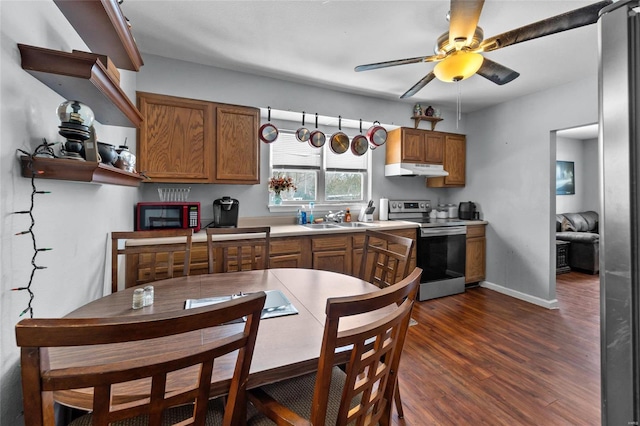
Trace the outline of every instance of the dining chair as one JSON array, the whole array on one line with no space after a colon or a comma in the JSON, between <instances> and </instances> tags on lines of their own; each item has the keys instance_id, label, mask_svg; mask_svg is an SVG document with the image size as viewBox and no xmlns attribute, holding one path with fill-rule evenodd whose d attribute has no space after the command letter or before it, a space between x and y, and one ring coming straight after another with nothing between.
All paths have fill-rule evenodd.
<instances>
[{"instance_id":1,"label":"dining chair","mask_svg":"<svg viewBox=\"0 0 640 426\"><path fill-rule=\"evenodd\" d=\"M419 284L422 269L416 268L410 275L396 284L366 294L328 299L326 305L326 316L324 332L317 373L298 377L247 391L249 400L260 413L249 418L247 424L253 426L260 426L268 424L267 418L279 424L334 425L356 424L363 425L389 424L392 400L394 393L399 362ZM349 359L344 371L337 366L337 354ZM360 314L376 314L375 320Z\"/></svg>"},{"instance_id":2,"label":"dining chair","mask_svg":"<svg viewBox=\"0 0 640 426\"><path fill-rule=\"evenodd\" d=\"M63 390L93 388L93 411L73 421L71 426L106 425L116 421L119 426L147 424L154 426L172 424L185 420L191 421L183 424L205 425L205 419L210 424L236 425L245 422L247 406L246 386L260 319L266 296L264 292L256 292L244 297L209 306L148 315L96 318L24 319L16 325L17 344L21 349L21 368L25 424L31 426L54 426L54 392ZM214 361L235 351L235 368L225 402L208 403ZM79 365L59 367L49 364L49 351L71 346L81 351L98 351L105 356L95 356ZM145 380L140 400L117 401L116 384ZM125 360L117 359L118 347L136 342L140 345L139 356ZM184 374L186 367L196 372L192 381L185 379L173 388L167 387L167 375ZM191 347L183 343L194 339L197 343ZM233 321L240 322L218 327ZM216 405L225 405L216 410Z\"/></svg>"},{"instance_id":3,"label":"dining chair","mask_svg":"<svg viewBox=\"0 0 640 426\"><path fill-rule=\"evenodd\" d=\"M364 243L361 263L358 277L375 285L381 288L389 286L406 277L409 273L411 253L414 247L415 241L409 238L373 230L367 229L365 233Z\"/></svg>"},{"instance_id":4,"label":"dining chair","mask_svg":"<svg viewBox=\"0 0 640 426\"><path fill-rule=\"evenodd\" d=\"M365 235L362 258L359 274L359 278L369 282L381 288L389 286L406 277L409 273L411 253L416 242L409 238L372 230L366 230ZM394 399L399 418L403 418L404 416L399 385L396 383L396 391L394 395Z\"/></svg>"},{"instance_id":5,"label":"dining chair","mask_svg":"<svg viewBox=\"0 0 640 426\"><path fill-rule=\"evenodd\" d=\"M116 232L111 232L112 258L112 293L118 292L118 285L120 257L124 257L124 288L130 287L161 279L172 278L181 271L183 276L189 275L190 269L193 229L169 229L163 230ZM181 238L175 241L160 241L167 238ZM176 260L181 261L182 265L176 268Z\"/></svg>"},{"instance_id":6,"label":"dining chair","mask_svg":"<svg viewBox=\"0 0 640 426\"><path fill-rule=\"evenodd\" d=\"M269 269L270 243L270 227L214 228L206 228L207 238L208 273L233 272L247 270Z\"/></svg>"}]
</instances>

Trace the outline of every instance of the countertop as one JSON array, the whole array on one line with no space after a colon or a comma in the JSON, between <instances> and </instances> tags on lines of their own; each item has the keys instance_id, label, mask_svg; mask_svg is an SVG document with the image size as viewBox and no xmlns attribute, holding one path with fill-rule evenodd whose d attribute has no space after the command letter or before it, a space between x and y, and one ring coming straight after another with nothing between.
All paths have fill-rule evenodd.
<instances>
[{"instance_id":1,"label":"countertop","mask_svg":"<svg viewBox=\"0 0 640 426\"><path fill-rule=\"evenodd\" d=\"M282 220L271 220L263 218L240 218L239 223L239 227L258 226L271 226L270 238L285 237L308 236L331 235L363 232L368 229L380 231L398 229L410 229L419 227L417 223L399 220L365 222L373 226L362 227L344 227L325 229L311 229L302 225L290 223L291 218L287 218L287 223L282 223ZM164 238L148 241L143 239L129 242L133 245L143 245L151 243L155 244L172 243L176 238ZM461 220L455 219L455 224L460 226L465 225L485 225L489 222L481 220ZM193 235L192 243L206 242L206 229L202 229ZM425 225L427 227L441 227L451 223L452 219L436 219L435 222ZM234 239L240 238L238 234L216 236L215 238L219 240ZM253 235L247 234L247 238L259 238L261 234Z\"/></svg>"}]
</instances>

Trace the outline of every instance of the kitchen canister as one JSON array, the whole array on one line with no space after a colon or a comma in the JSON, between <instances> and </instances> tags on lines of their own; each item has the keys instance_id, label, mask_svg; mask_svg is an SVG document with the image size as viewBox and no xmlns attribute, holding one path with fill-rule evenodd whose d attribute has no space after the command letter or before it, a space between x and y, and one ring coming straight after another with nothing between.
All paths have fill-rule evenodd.
<instances>
[{"instance_id":1,"label":"kitchen canister","mask_svg":"<svg viewBox=\"0 0 640 426\"><path fill-rule=\"evenodd\" d=\"M380 205L379 220L384 221L388 220L389 200L386 198L381 198L380 201Z\"/></svg>"}]
</instances>

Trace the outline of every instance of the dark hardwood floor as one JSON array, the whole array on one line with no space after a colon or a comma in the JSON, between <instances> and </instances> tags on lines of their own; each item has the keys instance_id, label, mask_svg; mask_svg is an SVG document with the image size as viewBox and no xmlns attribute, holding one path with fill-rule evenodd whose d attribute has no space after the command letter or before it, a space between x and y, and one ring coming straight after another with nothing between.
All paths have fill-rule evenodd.
<instances>
[{"instance_id":1,"label":"dark hardwood floor","mask_svg":"<svg viewBox=\"0 0 640 426\"><path fill-rule=\"evenodd\" d=\"M600 425L599 276L572 272L557 276L557 297L560 309L550 310L483 288L470 288L463 294L416 303L412 316L419 324L410 327L400 367L400 386L405 415L404 419L398 419L394 408L393 425Z\"/></svg>"}]
</instances>

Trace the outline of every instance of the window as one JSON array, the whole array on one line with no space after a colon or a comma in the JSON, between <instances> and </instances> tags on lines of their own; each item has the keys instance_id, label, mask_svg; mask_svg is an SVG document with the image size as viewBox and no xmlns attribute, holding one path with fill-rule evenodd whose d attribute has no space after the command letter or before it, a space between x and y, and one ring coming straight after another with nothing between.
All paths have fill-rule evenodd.
<instances>
[{"instance_id":1,"label":"window","mask_svg":"<svg viewBox=\"0 0 640 426\"><path fill-rule=\"evenodd\" d=\"M291 176L297 188L293 191L282 193L283 205L298 205L313 202L317 205L346 204L359 203L363 202L369 198L369 180L371 163L369 151L361 156L356 156L349 150L342 154L334 154L328 146L329 140L322 148L315 148L306 143L302 143L297 140L293 132L285 131L280 131L278 138L270 147L271 176ZM268 204L273 205L273 193Z\"/></svg>"}]
</instances>

